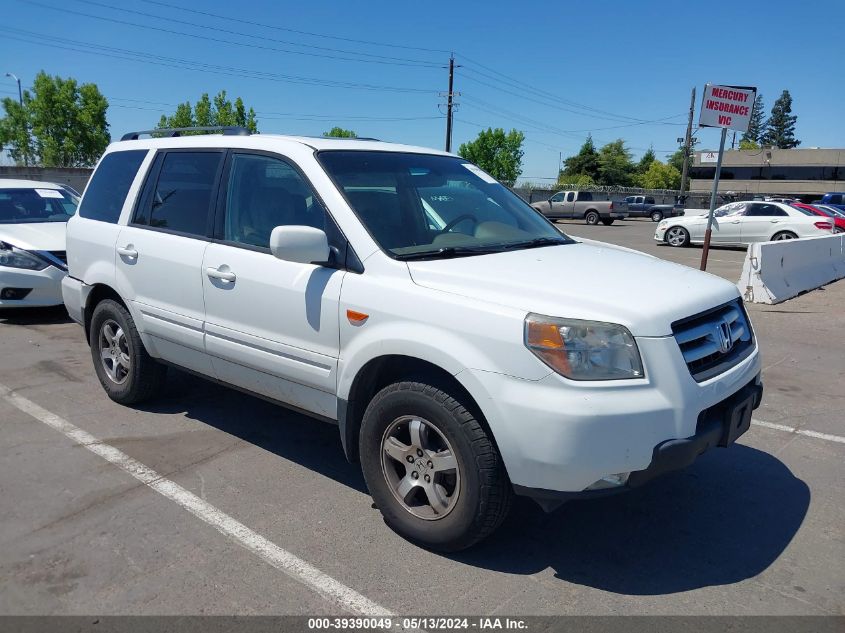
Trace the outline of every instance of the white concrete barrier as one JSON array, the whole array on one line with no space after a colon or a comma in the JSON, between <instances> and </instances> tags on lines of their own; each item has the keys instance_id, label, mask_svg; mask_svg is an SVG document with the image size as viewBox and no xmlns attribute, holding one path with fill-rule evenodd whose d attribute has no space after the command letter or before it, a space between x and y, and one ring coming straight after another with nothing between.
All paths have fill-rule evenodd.
<instances>
[{"instance_id":1,"label":"white concrete barrier","mask_svg":"<svg viewBox=\"0 0 845 633\"><path fill-rule=\"evenodd\" d=\"M756 243L749 245L740 280L737 285L745 301L757 303L776 304L841 278L845 277L845 233L823 237Z\"/></svg>"}]
</instances>

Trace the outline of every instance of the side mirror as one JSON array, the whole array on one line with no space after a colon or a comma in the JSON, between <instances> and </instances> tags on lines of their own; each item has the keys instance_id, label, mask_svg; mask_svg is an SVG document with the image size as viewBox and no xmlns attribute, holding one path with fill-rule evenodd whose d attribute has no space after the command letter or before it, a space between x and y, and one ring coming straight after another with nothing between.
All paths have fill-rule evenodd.
<instances>
[{"instance_id":1,"label":"side mirror","mask_svg":"<svg viewBox=\"0 0 845 633\"><path fill-rule=\"evenodd\" d=\"M319 264L326 263L330 256L330 252L326 233L322 230L308 226L291 225L293 226L278 226L273 229L270 238L270 250L275 257L282 260L308 264L312 263Z\"/></svg>"}]
</instances>

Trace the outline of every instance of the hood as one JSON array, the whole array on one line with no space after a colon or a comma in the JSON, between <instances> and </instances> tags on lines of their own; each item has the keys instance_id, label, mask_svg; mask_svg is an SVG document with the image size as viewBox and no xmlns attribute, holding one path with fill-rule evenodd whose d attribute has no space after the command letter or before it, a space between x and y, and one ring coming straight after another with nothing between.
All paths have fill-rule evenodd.
<instances>
[{"instance_id":1,"label":"hood","mask_svg":"<svg viewBox=\"0 0 845 633\"><path fill-rule=\"evenodd\" d=\"M622 250L595 242L591 244L580 243L453 259L407 262L413 281L421 286L522 310L551 316L610 322L624 325L636 336L665 336L671 334L671 323L735 299L739 296L735 284L710 274L634 251Z\"/></svg>"},{"instance_id":2,"label":"hood","mask_svg":"<svg viewBox=\"0 0 845 633\"><path fill-rule=\"evenodd\" d=\"M38 251L62 251L66 249L66 222L42 222L40 223L5 224L0 224L0 241L4 241L22 249Z\"/></svg>"}]
</instances>

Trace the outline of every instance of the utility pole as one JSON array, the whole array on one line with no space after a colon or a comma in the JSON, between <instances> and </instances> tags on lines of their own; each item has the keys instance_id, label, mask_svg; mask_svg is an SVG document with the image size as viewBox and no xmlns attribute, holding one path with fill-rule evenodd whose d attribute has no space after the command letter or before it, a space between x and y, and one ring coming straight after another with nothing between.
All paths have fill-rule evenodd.
<instances>
[{"instance_id":1,"label":"utility pole","mask_svg":"<svg viewBox=\"0 0 845 633\"><path fill-rule=\"evenodd\" d=\"M733 132L731 144L731 150L734 150L735 148L737 132L734 130Z\"/></svg>"},{"instance_id":2,"label":"utility pole","mask_svg":"<svg viewBox=\"0 0 845 633\"><path fill-rule=\"evenodd\" d=\"M684 150L684 158L681 182L679 196L679 202L682 204L683 197L686 189L688 177L688 166L692 141L692 127L694 114L696 90L694 86L691 93L691 98L689 111L688 122L683 146Z\"/></svg>"},{"instance_id":3,"label":"utility pole","mask_svg":"<svg viewBox=\"0 0 845 633\"><path fill-rule=\"evenodd\" d=\"M17 83L19 99L19 104L21 108L21 111L23 111L23 104L22 95L21 82L18 76L11 72L7 72L4 76L14 79ZM24 165L28 167L28 157L25 151L23 156L24 160Z\"/></svg>"},{"instance_id":4,"label":"utility pole","mask_svg":"<svg viewBox=\"0 0 845 633\"><path fill-rule=\"evenodd\" d=\"M453 92L454 70L454 54L451 53L449 63L449 74L447 100L447 112L446 131L445 152L451 152L452 135L453 113Z\"/></svg>"}]
</instances>

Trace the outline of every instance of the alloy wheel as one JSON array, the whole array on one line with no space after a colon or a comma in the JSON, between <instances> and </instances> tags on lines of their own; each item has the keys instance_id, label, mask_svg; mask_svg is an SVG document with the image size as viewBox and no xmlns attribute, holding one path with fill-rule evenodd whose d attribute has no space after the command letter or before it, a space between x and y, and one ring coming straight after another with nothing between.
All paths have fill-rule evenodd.
<instances>
[{"instance_id":1,"label":"alloy wheel","mask_svg":"<svg viewBox=\"0 0 845 633\"><path fill-rule=\"evenodd\" d=\"M686 235L683 228L678 227L672 227L667 231L666 236L666 240L670 245L675 246L682 246L686 241Z\"/></svg>"},{"instance_id":2,"label":"alloy wheel","mask_svg":"<svg viewBox=\"0 0 845 633\"><path fill-rule=\"evenodd\" d=\"M109 319L102 324L99 334L99 346L101 363L110 380L119 385L125 382L129 374L131 362L127 339L121 326L115 320Z\"/></svg>"},{"instance_id":3,"label":"alloy wheel","mask_svg":"<svg viewBox=\"0 0 845 633\"><path fill-rule=\"evenodd\" d=\"M457 458L449 441L431 422L417 416L401 416L388 425L382 438L381 447L382 472L392 493L406 511L421 519L430 520L441 519L454 509L460 493L461 479Z\"/></svg>"}]
</instances>

